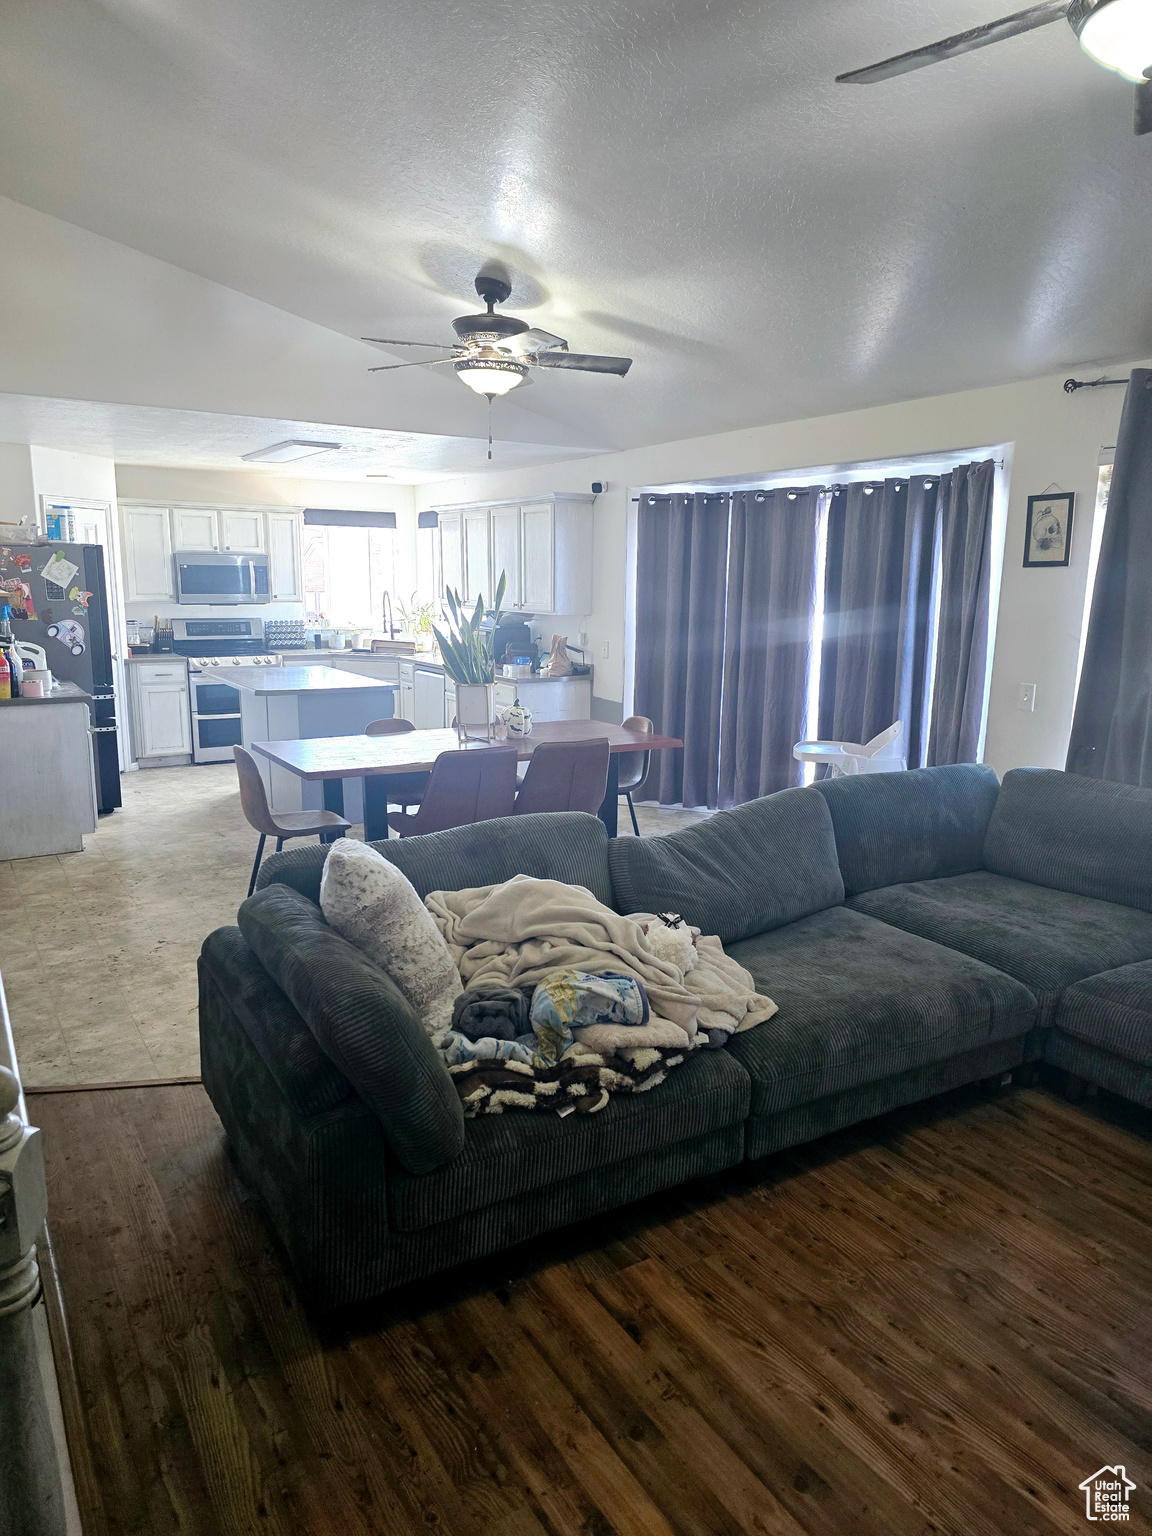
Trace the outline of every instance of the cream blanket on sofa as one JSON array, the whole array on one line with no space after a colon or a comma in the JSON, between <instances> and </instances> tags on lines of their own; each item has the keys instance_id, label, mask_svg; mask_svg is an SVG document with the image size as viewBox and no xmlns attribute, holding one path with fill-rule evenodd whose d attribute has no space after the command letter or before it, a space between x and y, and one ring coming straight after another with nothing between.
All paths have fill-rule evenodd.
<instances>
[{"instance_id":1,"label":"cream blanket on sofa","mask_svg":"<svg viewBox=\"0 0 1152 1536\"><path fill-rule=\"evenodd\" d=\"M590 972L616 971L639 978L648 993L651 1016L646 1026L593 1025L573 1032L578 1040L593 1050L648 1046L679 1047L696 1045L698 1019L702 1028L747 1029L776 1013L775 1003L756 993L752 975L725 954L718 938L702 938L697 942L698 963L686 976L676 964L654 954L641 921L614 913L583 887L518 875L501 885L429 894L425 903L446 941L467 990L487 982L530 988L557 967Z\"/></svg>"}]
</instances>

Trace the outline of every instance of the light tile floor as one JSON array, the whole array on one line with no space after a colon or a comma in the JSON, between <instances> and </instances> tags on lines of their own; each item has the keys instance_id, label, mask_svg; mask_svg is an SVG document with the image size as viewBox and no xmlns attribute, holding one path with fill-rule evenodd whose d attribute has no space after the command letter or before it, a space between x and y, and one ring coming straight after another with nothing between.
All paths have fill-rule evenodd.
<instances>
[{"instance_id":1,"label":"light tile floor","mask_svg":"<svg viewBox=\"0 0 1152 1536\"><path fill-rule=\"evenodd\" d=\"M222 764L134 772L123 776L123 809L103 818L82 853L0 862L0 962L23 1081L27 1087L194 1076L198 1074L196 959L204 937L216 927L234 922L237 907L245 895L257 838L241 813L234 766ZM695 822L708 813L638 805L641 835L658 835ZM621 801L621 834L632 835L625 803Z\"/></svg>"}]
</instances>

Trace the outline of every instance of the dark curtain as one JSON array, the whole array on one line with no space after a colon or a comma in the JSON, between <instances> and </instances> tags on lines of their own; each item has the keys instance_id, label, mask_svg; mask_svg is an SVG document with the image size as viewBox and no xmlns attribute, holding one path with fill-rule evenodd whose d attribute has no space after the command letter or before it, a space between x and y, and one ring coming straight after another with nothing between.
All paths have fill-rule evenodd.
<instances>
[{"instance_id":1,"label":"dark curtain","mask_svg":"<svg viewBox=\"0 0 1152 1536\"><path fill-rule=\"evenodd\" d=\"M657 731L685 741L683 750L654 753L645 792L665 804L717 807L718 766L729 499L725 496L682 495L640 504L638 526L634 710L652 719Z\"/></svg>"},{"instance_id":2,"label":"dark curtain","mask_svg":"<svg viewBox=\"0 0 1152 1536\"><path fill-rule=\"evenodd\" d=\"M927 762L929 766L977 761L987 675L994 461L958 466L939 483L940 580L938 638Z\"/></svg>"},{"instance_id":3,"label":"dark curtain","mask_svg":"<svg viewBox=\"0 0 1152 1536\"><path fill-rule=\"evenodd\" d=\"M720 758L720 805L730 806L800 783L802 768L792 757L793 746L803 735L815 605L816 539L819 490L803 489L735 493L731 501Z\"/></svg>"},{"instance_id":4,"label":"dark curtain","mask_svg":"<svg viewBox=\"0 0 1152 1536\"><path fill-rule=\"evenodd\" d=\"M1152 370L1137 370L1131 373L1118 436L1082 670L1066 766L1069 772L1152 788Z\"/></svg>"},{"instance_id":5,"label":"dark curtain","mask_svg":"<svg viewBox=\"0 0 1152 1536\"><path fill-rule=\"evenodd\" d=\"M820 674L819 737L825 740L866 742L898 720L904 720L904 753L911 768L923 765L927 746L926 716L931 639L931 610L937 481L893 479L869 487L857 482L832 495L828 513L824 624Z\"/></svg>"}]
</instances>

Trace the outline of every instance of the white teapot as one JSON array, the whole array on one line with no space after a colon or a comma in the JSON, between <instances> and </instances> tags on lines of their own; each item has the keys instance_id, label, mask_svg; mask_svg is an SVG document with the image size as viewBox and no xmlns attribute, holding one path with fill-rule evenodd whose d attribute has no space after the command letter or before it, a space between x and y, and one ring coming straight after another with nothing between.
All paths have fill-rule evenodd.
<instances>
[{"instance_id":1,"label":"white teapot","mask_svg":"<svg viewBox=\"0 0 1152 1536\"><path fill-rule=\"evenodd\" d=\"M513 704L500 711L499 718L510 737L526 737L531 731L533 717L531 712L517 697Z\"/></svg>"}]
</instances>

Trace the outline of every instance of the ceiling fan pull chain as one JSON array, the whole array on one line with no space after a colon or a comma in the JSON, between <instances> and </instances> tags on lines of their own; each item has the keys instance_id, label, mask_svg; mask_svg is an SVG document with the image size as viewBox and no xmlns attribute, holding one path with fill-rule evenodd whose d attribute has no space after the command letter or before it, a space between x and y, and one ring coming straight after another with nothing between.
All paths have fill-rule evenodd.
<instances>
[{"instance_id":1,"label":"ceiling fan pull chain","mask_svg":"<svg viewBox=\"0 0 1152 1536\"><path fill-rule=\"evenodd\" d=\"M488 406L488 448L487 457L489 461L492 459L492 411L493 395L487 394Z\"/></svg>"}]
</instances>

